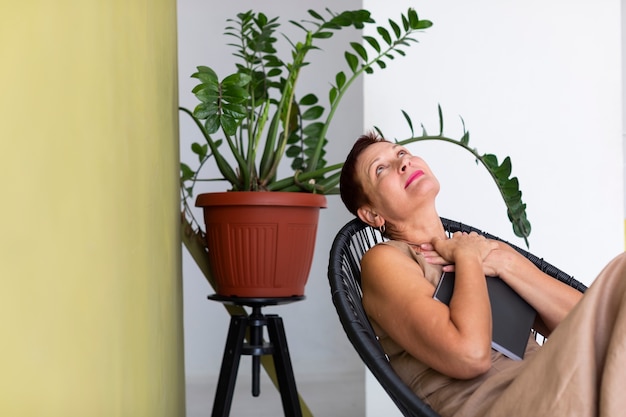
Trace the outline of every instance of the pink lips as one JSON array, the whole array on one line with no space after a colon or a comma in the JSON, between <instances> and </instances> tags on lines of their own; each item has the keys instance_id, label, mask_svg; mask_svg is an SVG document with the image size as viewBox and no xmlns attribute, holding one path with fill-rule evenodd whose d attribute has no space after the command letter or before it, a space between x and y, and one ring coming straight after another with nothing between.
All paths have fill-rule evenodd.
<instances>
[{"instance_id":1,"label":"pink lips","mask_svg":"<svg viewBox=\"0 0 626 417\"><path fill-rule=\"evenodd\" d=\"M405 184L405 189L415 180L423 175L425 173L421 170L417 170L409 177Z\"/></svg>"}]
</instances>

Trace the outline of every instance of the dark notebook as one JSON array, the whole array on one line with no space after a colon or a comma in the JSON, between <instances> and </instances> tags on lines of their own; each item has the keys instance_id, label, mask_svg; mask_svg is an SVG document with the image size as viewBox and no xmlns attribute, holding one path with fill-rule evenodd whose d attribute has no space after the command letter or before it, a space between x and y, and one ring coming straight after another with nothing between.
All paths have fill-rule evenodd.
<instances>
[{"instance_id":1,"label":"dark notebook","mask_svg":"<svg viewBox=\"0 0 626 417\"><path fill-rule=\"evenodd\" d=\"M486 277L492 313L492 347L512 359L519 360L523 359L530 331L536 316L536 311L508 285L498 277ZM454 272L444 272L435 291L434 298L446 304L450 302L454 286Z\"/></svg>"}]
</instances>

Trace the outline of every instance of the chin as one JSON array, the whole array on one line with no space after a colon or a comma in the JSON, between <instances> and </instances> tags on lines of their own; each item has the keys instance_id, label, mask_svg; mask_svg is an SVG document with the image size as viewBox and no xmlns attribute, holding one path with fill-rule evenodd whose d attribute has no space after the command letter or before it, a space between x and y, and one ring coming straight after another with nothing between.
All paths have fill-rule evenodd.
<instances>
[{"instance_id":1,"label":"chin","mask_svg":"<svg viewBox=\"0 0 626 417\"><path fill-rule=\"evenodd\" d=\"M426 193L435 197L439 194L440 188L440 184L436 178L432 177L425 179L419 185L419 193L422 194L426 194Z\"/></svg>"}]
</instances>

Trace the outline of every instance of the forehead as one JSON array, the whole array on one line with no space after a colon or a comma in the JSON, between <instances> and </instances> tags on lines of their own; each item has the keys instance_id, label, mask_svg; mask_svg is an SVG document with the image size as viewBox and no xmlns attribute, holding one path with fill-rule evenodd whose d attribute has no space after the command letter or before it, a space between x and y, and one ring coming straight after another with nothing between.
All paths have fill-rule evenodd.
<instances>
[{"instance_id":1,"label":"forehead","mask_svg":"<svg viewBox=\"0 0 626 417\"><path fill-rule=\"evenodd\" d=\"M365 168L369 167L373 162L386 153L394 150L400 147L400 145L394 143L386 142L377 142L367 147L362 153L359 159L360 164L365 166Z\"/></svg>"}]
</instances>

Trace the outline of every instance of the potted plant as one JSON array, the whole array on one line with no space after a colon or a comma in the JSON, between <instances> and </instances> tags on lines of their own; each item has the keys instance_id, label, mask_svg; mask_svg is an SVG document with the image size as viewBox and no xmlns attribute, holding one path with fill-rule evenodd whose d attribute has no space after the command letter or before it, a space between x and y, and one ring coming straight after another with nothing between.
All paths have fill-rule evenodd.
<instances>
[{"instance_id":1,"label":"potted plant","mask_svg":"<svg viewBox=\"0 0 626 417\"><path fill-rule=\"evenodd\" d=\"M281 58L276 51L278 18L269 18L262 13L249 11L227 21L226 33L232 41L238 61L235 72L221 79L210 67L199 66L193 75L200 83L192 90L200 102L193 111L181 108L195 123L202 133L206 143L193 143L190 147L200 160L195 169L181 162L181 187L184 212L183 219L185 230L198 232L204 237L218 294L252 297L279 297L303 294L312 259L319 209L326 206L325 194L336 193L342 163L328 165L325 156L328 129L344 94L361 75L384 69L390 61L406 54L405 50L415 42L414 34L433 25L430 21L420 19L414 9L410 9L397 21L389 20L387 27L377 25L376 36L362 36L363 43L351 42L344 55L346 69L338 71L328 92L329 110L325 109L315 94L301 92L296 88L299 75L308 63L308 53L318 50L317 43L331 39L335 32L347 28L360 29L375 22L367 10L347 11L337 14L327 11L327 17L310 9L311 20L291 23L302 29L302 39L297 42L287 39L292 47L287 59ZM494 155L480 155L468 145L469 133L457 140L444 137L441 129L438 135L414 135L410 118L404 113L412 133L403 143L425 140L444 140L460 145L472 153L491 173L505 200L516 233L526 238L530 231L516 178L510 178L510 159L499 165ZM222 179L230 184L227 192L198 194L195 205L203 207L206 237L199 227L193 228L189 201L194 196L194 187L201 179L199 174L209 161L215 164ZM277 176L278 167L286 157L293 172L283 179ZM295 207L293 215L288 207Z\"/></svg>"}]
</instances>

